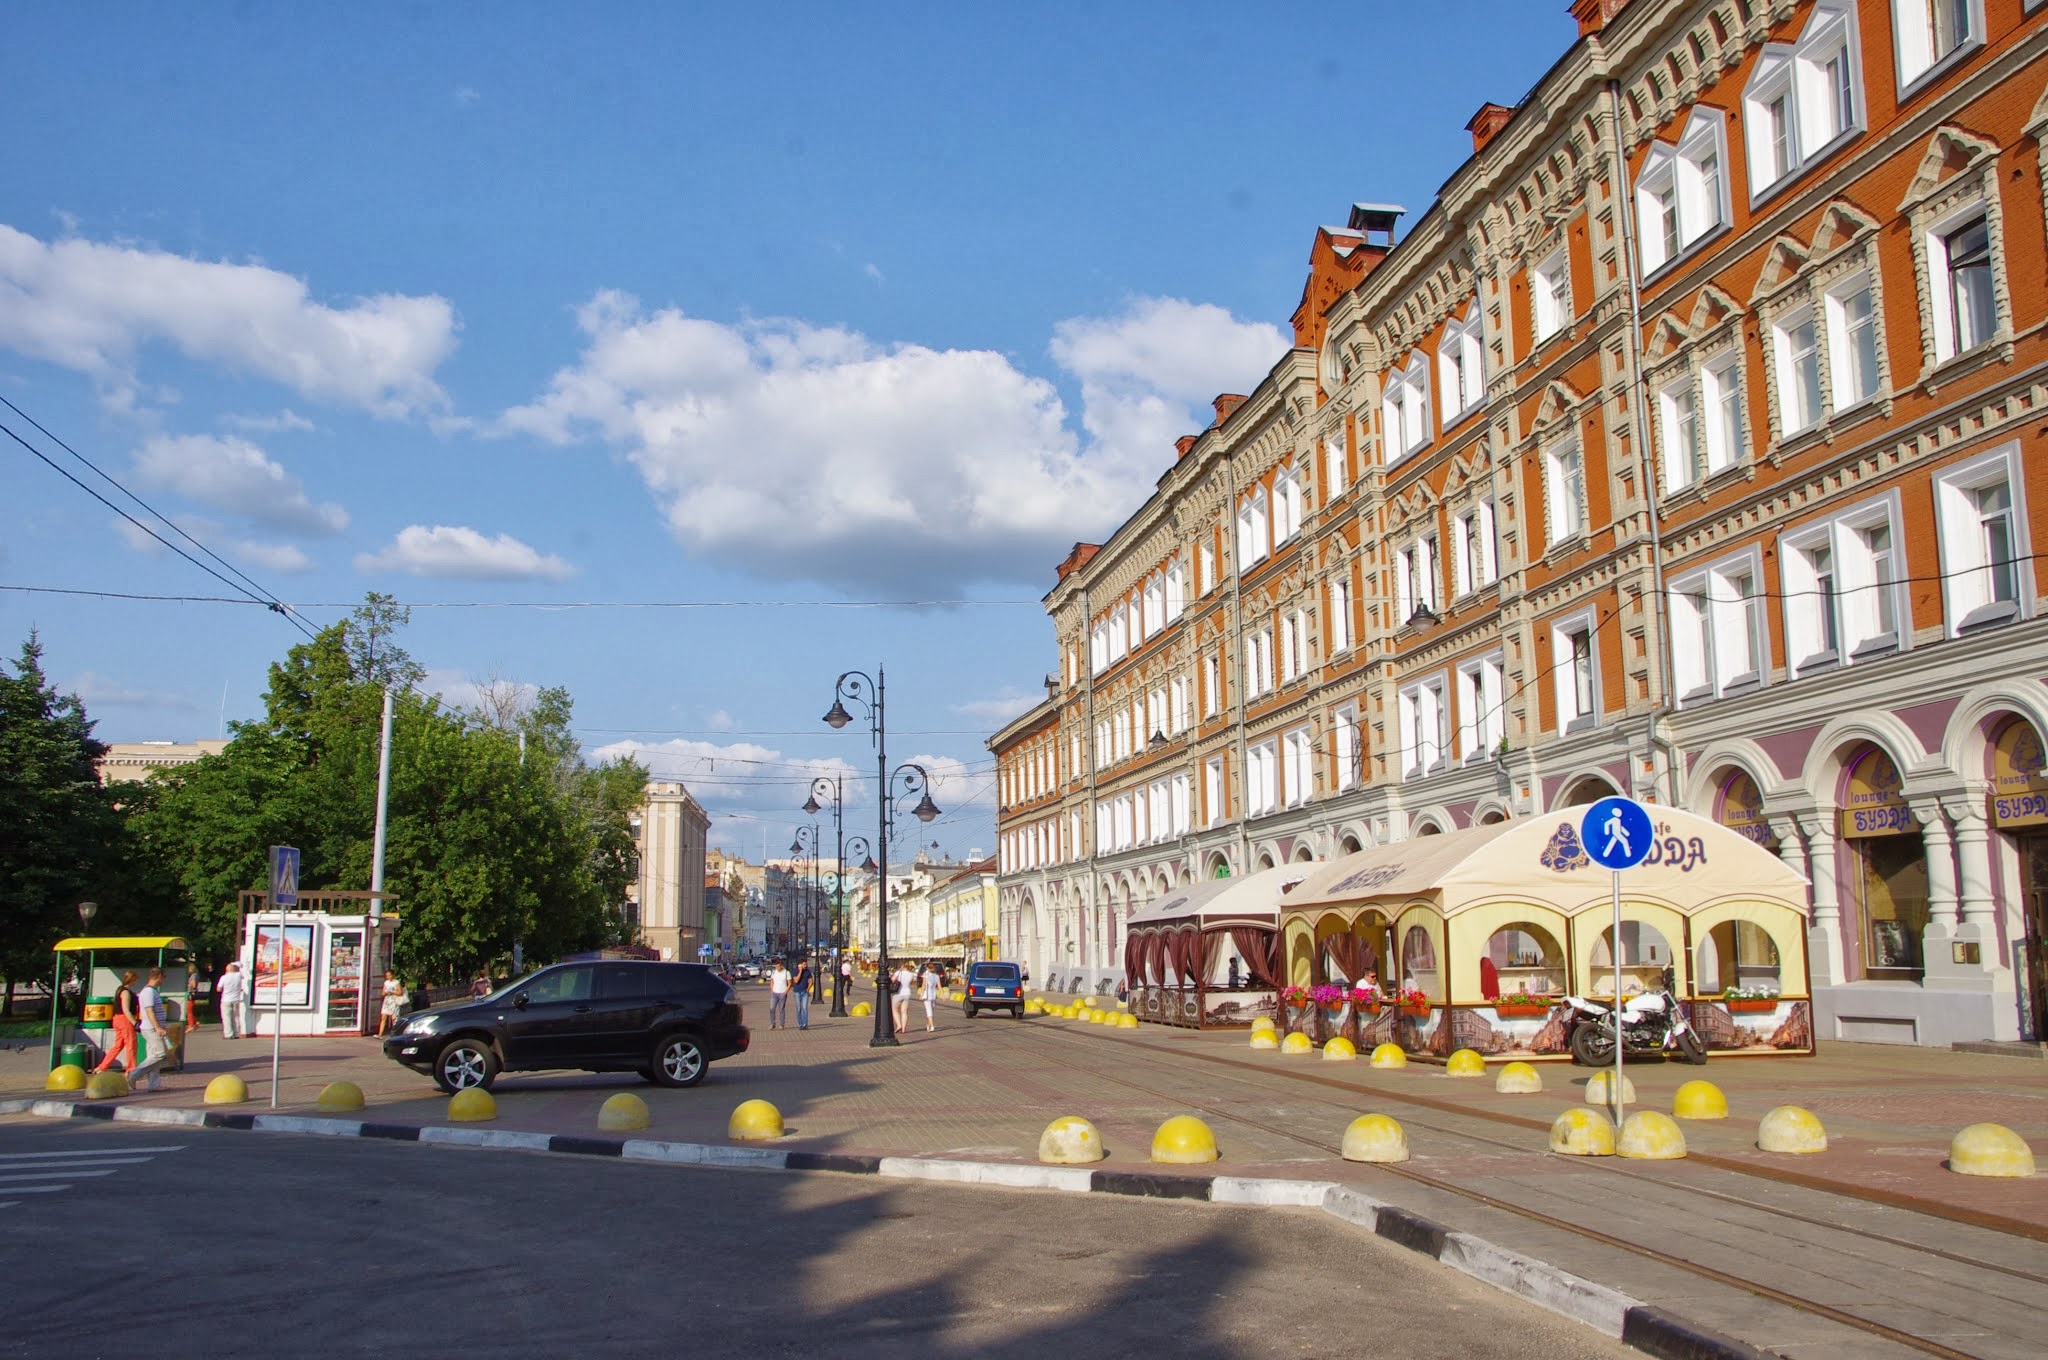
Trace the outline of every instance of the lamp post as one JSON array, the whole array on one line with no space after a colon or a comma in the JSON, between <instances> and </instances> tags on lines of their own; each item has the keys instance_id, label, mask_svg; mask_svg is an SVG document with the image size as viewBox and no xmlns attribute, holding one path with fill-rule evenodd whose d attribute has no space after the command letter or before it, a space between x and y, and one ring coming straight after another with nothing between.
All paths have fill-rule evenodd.
<instances>
[{"instance_id":1,"label":"lamp post","mask_svg":"<svg viewBox=\"0 0 2048 1360\"><path fill-rule=\"evenodd\" d=\"M828 904L828 918L833 924L832 934L835 953L843 953L845 942L839 914L838 890L844 875L844 859L846 848L843 824L843 787L841 779L836 776L819 776L812 781L808 798L802 809L808 815L816 816L824 807L820 797L829 795L835 822L835 860L829 888L833 898ZM832 1007L829 1014L834 1017L847 1016L845 989L837 985L836 958Z\"/></svg>"},{"instance_id":2,"label":"lamp post","mask_svg":"<svg viewBox=\"0 0 2048 1360\"><path fill-rule=\"evenodd\" d=\"M96 916L99 909L97 903L90 901L79 902L76 909L81 923L81 933L89 935L92 922Z\"/></svg>"},{"instance_id":3,"label":"lamp post","mask_svg":"<svg viewBox=\"0 0 2048 1360\"><path fill-rule=\"evenodd\" d=\"M886 749L883 672L880 666L873 680L857 670L840 674L835 685L835 702L822 720L837 731L853 720L844 703L850 699L868 710L878 772L879 828L877 990L874 1033L870 1040L870 1047L898 1046L885 988L888 984L887 901L887 856L897 785L901 785L902 795L923 794L912 814L926 824L941 814L929 794L929 775L920 764L907 763L890 770Z\"/></svg>"}]
</instances>

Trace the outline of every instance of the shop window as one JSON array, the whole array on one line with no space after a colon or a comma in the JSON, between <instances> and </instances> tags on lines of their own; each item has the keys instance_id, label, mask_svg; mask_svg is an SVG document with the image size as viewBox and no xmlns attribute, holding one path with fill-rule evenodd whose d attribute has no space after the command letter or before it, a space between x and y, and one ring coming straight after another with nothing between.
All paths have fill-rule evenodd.
<instances>
[{"instance_id":1,"label":"shop window","mask_svg":"<svg viewBox=\"0 0 2048 1360\"><path fill-rule=\"evenodd\" d=\"M1482 992L1490 1001L1500 995L1523 993L1535 995L1557 994L1568 990L1563 953L1551 931L1532 923L1517 922L1496 930L1489 939L1484 958L1493 965L1497 990L1487 992L1482 968Z\"/></svg>"},{"instance_id":2,"label":"shop window","mask_svg":"<svg viewBox=\"0 0 2048 1360\"><path fill-rule=\"evenodd\" d=\"M1695 992L1704 995L1716 995L1734 988L1778 994L1781 989L1781 964L1779 951L1769 932L1751 921L1724 921L1695 939Z\"/></svg>"},{"instance_id":3,"label":"shop window","mask_svg":"<svg viewBox=\"0 0 2048 1360\"><path fill-rule=\"evenodd\" d=\"M1927 869L1923 839L1919 834L1881 836L1854 840L1859 911L1862 918L1865 973L1868 978L1918 980L1923 973L1922 935L1929 921Z\"/></svg>"},{"instance_id":4,"label":"shop window","mask_svg":"<svg viewBox=\"0 0 2048 1360\"><path fill-rule=\"evenodd\" d=\"M1624 918L1621 924L1621 970L1624 995L1660 990L1663 985L1663 970L1675 965L1675 954L1662 932L1648 923ZM1588 991L1596 995L1611 995L1614 970L1614 926L1610 924L1601 931L1592 953L1589 977L1584 981Z\"/></svg>"}]
</instances>

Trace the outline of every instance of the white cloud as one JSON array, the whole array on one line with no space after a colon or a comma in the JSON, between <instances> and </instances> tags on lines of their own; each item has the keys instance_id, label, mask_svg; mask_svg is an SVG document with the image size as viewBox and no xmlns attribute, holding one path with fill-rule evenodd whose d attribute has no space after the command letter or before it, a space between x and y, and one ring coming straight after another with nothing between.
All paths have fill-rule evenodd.
<instances>
[{"instance_id":1,"label":"white cloud","mask_svg":"<svg viewBox=\"0 0 2048 1360\"><path fill-rule=\"evenodd\" d=\"M311 420L287 408L271 415L263 416L228 414L221 418L223 424L246 433L270 433L313 430L315 426Z\"/></svg>"},{"instance_id":2,"label":"white cloud","mask_svg":"<svg viewBox=\"0 0 2048 1360\"><path fill-rule=\"evenodd\" d=\"M311 570L313 562L305 552L294 544L261 542L256 540L230 540L224 549L232 556L254 567L275 572L300 573Z\"/></svg>"},{"instance_id":3,"label":"white cloud","mask_svg":"<svg viewBox=\"0 0 2048 1360\"><path fill-rule=\"evenodd\" d=\"M433 374L454 349L456 322L451 304L439 296L376 295L336 307L311 300L305 281L261 265L200 261L155 249L66 238L47 243L0 223L0 347L91 375L117 408L133 404L140 383L135 372L138 352L153 342L168 342L189 358L281 383L309 398L355 406L389 418L434 411L446 403Z\"/></svg>"},{"instance_id":4,"label":"white cloud","mask_svg":"<svg viewBox=\"0 0 2048 1360\"><path fill-rule=\"evenodd\" d=\"M699 803L723 816L754 812L770 814L777 823L794 825L794 805L802 798L792 792L811 778L841 778L848 809L872 805L872 791L856 795L863 785L855 769L839 759L800 759L752 742L720 743L694 739L678 738L657 742L628 739L601 746L590 754L593 762L631 757L647 768L652 778L682 781ZM782 846L771 846L772 853L780 854Z\"/></svg>"},{"instance_id":5,"label":"white cloud","mask_svg":"<svg viewBox=\"0 0 2048 1360\"><path fill-rule=\"evenodd\" d=\"M482 681L472 680L460 669L428 668L422 682L425 691L439 695L445 706L464 710L523 711L530 707L539 695L540 687L532 683L512 681L495 675Z\"/></svg>"},{"instance_id":6,"label":"white cloud","mask_svg":"<svg viewBox=\"0 0 2048 1360\"><path fill-rule=\"evenodd\" d=\"M991 732L998 729L1043 700L1043 693L1022 694L1007 690L1002 694L984 699L961 702L952 706L954 712L987 725Z\"/></svg>"},{"instance_id":7,"label":"white cloud","mask_svg":"<svg viewBox=\"0 0 2048 1360\"><path fill-rule=\"evenodd\" d=\"M722 709L712 711L706 715L705 724L710 730L724 732L733 730L736 724L735 720L729 712Z\"/></svg>"},{"instance_id":8,"label":"white cloud","mask_svg":"<svg viewBox=\"0 0 2048 1360\"><path fill-rule=\"evenodd\" d=\"M578 312L586 349L533 403L505 412L500 427L564 444L592 434L626 450L685 548L768 576L928 597L955 596L976 581L1042 580L1076 539L1102 535L1135 509L1172 456L1171 439L1208 423L1207 403L1218 390L1250 390L1287 346L1278 329L1235 322L1220 309L1164 300L1135 304L1124 318L1063 325L1054 350L1105 410L1089 413L1090 444L1082 449L1053 384L1021 371L999 353L882 344L851 332L786 319L722 325L666 309L649 313L631 296L603 291ZM801 536L780 531L793 522L807 527Z\"/></svg>"},{"instance_id":9,"label":"white cloud","mask_svg":"<svg viewBox=\"0 0 2048 1360\"><path fill-rule=\"evenodd\" d=\"M350 519L341 505L311 503L302 484L251 442L235 437L157 435L147 440L137 454L135 471L147 486L170 489L216 509L237 513L256 523L281 532L321 536L335 535L346 528Z\"/></svg>"},{"instance_id":10,"label":"white cloud","mask_svg":"<svg viewBox=\"0 0 2048 1360\"><path fill-rule=\"evenodd\" d=\"M573 574L575 568L559 557L542 553L505 533L489 538L469 527L412 525L400 530L392 544L380 552L360 554L354 559L358 571L398 571L421 577L473 580L561 580Z\"/></svg>"},{"instance_id":11,"label":"white cloud","mask_svg":"<svg viewBox=\"0 0 2048 1360\"><path fill-rule=\"evenodd\" d=\"M197 712L199 705L187 696L172 692L151 690L135 686L89 671L80 673L63 691L76 695L87 710L112 707L148 707Z\"/></svg>"},{"instance_id":12,"label":"white cloud","mask_svg":"<svg viewBox=\"0 0 2048 1360\"><path fill-rule=\"evenodd\" d=\"M132 521L123 518L112 521L117 535L129 549L157 559L169 553L167 543L195 556L203 555L179 531L211 550L261 570L299 574L312 569L313 561L296 545L227 536L221 523L200 517L174 517L175 529L157 521L144 521L162 538L154 537Z\"/></svg>"},{"instance_id":13,"label":"white cloud","mask_svg":"<svg viewBox=\"0 0 2048 1360\"><path fill-rule=\"evenodd\" d=\"M473 87L466 85L462 85L455 88L453 95L454 102L460 107L467 107L477 102L481 97L480 93Z\"/></svg>"},{"instance_id":14,"label":"white cloud","mask_svg":"<svg viewBox=\"0 0 2048 1360\"><path fill-rule=\"evenodd\" d=\"M863 265L863 271L866 276L878 284L886 281L884 274L878 265L872 262L868 262Z\"/></svg>"}]
</instances>

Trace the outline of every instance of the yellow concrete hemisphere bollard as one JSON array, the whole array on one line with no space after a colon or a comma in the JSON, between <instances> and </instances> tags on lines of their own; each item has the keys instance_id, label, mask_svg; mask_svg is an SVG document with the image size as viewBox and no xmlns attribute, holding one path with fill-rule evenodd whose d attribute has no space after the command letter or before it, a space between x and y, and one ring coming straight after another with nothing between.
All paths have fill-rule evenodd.
<instances>
[{"instance_id":1,"label":"yellow concrete hemisphere bollard","mask_svg":"<svg viewBox=\"0 0 2048 1360\"><path fill-rule=\"evenodd\" d=\"M1282 1041L1280 1051L1286 1055L1303 1055L1313 1051L1314 1045L1306 1033L1294 1032L1286 1035Z\"/></svg>"},{"instance_id":2,"label":"yellow concrete hemisphere bollard","mask_svg":"<svg viewBox=\"0 0 2048 1360\"><path fill-rule=\"evenodd\" d=\"M1266 1016L1258 1016L1252 1022L1251 1027L1254 1032L1277 1032L1277 1026L1271 1018Z\"/></svg>"},{"instance_id":3,"label":"yellow concrete hemisphere bollard","mask_svg":"<svg viewBox=\"0 0 2048 1360\"><path fill-rule=\"evenodd\" d=\"M2035 1157L2028 1143L2012 1130L1999 1124L1986 1122L1971 1125L1959 1131L1952 1140L1948 1168L1959 1174L1992 1177L2032 1177L2035 1173Z\"/></svg>"},{"instance_id":4,"label":"yellow concrete hemisphere bollard","mask_svg":"<svg viewBox=\"0 0 2048 1360\"><path fill-rule=\"evenodd\" d=\"M1118 1017L1117 1023L1119 1028L1126 1029L1137 1029L1140 1024L1139 1018L1134 1014L1126 1013Z\"/></svg>"},{"instance_id":5,"label":"yellow concrete hemisphere bollard","mask_svg":"<svg viewBox=\"0 0 2048 1360\"><path fill-rule=\"evenodd\" d=\"M1279 1048L1279 1038L1273 1031L1255 1031L1250 1036L1249 1045L1253 1050L1274 1051Z\"/></svg>"},{"instance_id":6,"label":"yellow concrete hemisphere bollard","mask_svg":"<svg viewBox=\"0 0 2048 1360\"><path fill-rule=\"evenodd\" d=\"M1542 1079L1537 1069L1527 1062L1513 1061L1503 1066L1496 1079L1496 1091L1505 1094L1527 1094L1540 1092L1543 1088Z\"/></svg>"},{"instance_id":7,"label":"yellow concrete hemisphere bollard","mask_svg":"<svg viewBox=\"0 0 2048 1360\"><path fill-rule=\"evenodd\" d=\"M365 1104L364 1092L355 1083L344 1081L335 1081L323 1088L317 1099L317 1108L326 1112L351 1112L363 1110Z\"/></svg>"},{"instance_id":8,"label":"yellow concrete hemisphere bollard","mask_svg":"<svg viewBox=\"0 0 2048 1360\"><path fill-rule=\"evenodd\" d=\"M1548 1149L1553 1153L1576 1156L1610 1156L1615 1154L1615 1128L1605 1115L1594 1109L1580 1107L1568 1109L1558 1116L1551 1127Z\"/></svg>"},{"instance_id":9,"label":"yellow concrete hemisphere bollard","mask_svg":"<svg viewBox=\"0 0 2048 1360\"><path fill-rule=\"evenodd\" d=\"M1043 1001L1036 998L1025 1001L1023 1008L1025 1015L1044 1013L1045 1007Z\"/></svg>"},{"instance_id":10,"label":"yellow concrete hemisphere bollard","mask_svg":"<svg viewBox=\"0 0 2048 1360\"><path fill-rule=\"evenodd\" d=\"M1099 1009L1091 1009L1088 1013L1087 1019L1088 1023L1099 1025L1110 1022L1112 1018L1109 1013Z\"/></svg>"},{"instance_id":11,"label":"yellow concrete hemisphere bollard","mask_svg":"<svg viewBox=\"0 0 2048 1360\"><path fill-rule=\"evenodd\" d=\"M1673 1115L1681 1119L1706 1120L1724 1119L1730 1114L1724 1093L1712 1082L1696 1079L1683 1083L1674 1094Z\"/></svg>"},{"instance_id":12,"label":"yellow concrete hemisphere bollard","mask_svg":"<svg viewBox=\"0 0 2048 1360\"><path fill-rule=\"evenodd\" d=\"M783 1117L775 1105L763 1099L751 1099L743 1102L735 1108L729 1120L728 1137L735 1140L762 1140L782 1137L784 1133Z\"/></svg>"},{"instance_id":13,"label":"yellow concrete hemisphere bollard","mask_svg":"<svg viewBox=\"0 0 2048 1360\"><path fill-rule=\"evenodd\" d=\"M45 1079L45 1089L49 1091L72 1091L81 1090L86 1087L88 1079L83 1068L67 1063L50 1069Z\"/></svg>"},{"instance_id":14,"label":"yellow concrete hemisphere bollard","mask_svg":"<svg viewBox=\"0 0 2048 1360\"><path fill-rule=\"evenodd\" d=\"M1103 1160L1106 1155L1099 1132L1089 1120L1076 1116L1064 1116L1051 1122L1041 1136L1037 1155L1041 1162L1060 1165L1090 1163Z\"/></svg>"},{"instance_id":15,"label":"yellow concrete hemisphere bollard","mask_svg":"<svg viewBox=\"0 0 2048 1360\"><path fill-rule=\"evenodd\" d=\"M1385 1042L1375 1046L1370 1058L1371 1067L1384 1069L1403 1068L1408 1064L1405 1052L1397 1043Z\"/></svg>"},{"instance_id":16,"label":"yellow concrete hemisphere bollard","mask_svg":"<svg viewBox=\"0 0 2048 1360\"><path fill-rule=\"evenodd\" d=\"M1351 1061L1357 1058L1357 1049L1351 1040L1342 1036L1336 1036L1326 1041L1322 1051L1322 1058L1327 1061Z\"/></svg>"},{"instance_id":17,"label":"yellow concrete hemisphere bollard","mask_svg":"<svg viewBox=\"0 0 2048 1360\"><path fill-rule=\"evenodd\" d=\"M1155 1133L1150 1158L1153 1162L1179 1164L1205 1163L1219 1160L1220 1155L1213 1133L1203 1121L1192 1116L1176 1116L1165 1121Z\"/></svg>"},{"instance_id":18,"label":"yellow concrete hemisphere bollard","mask_svg":"<svg viewBox=\"0 0 2048 1360\"><path fill-rule=\"evenodd\" d=\"M1475 1050L1461 1049L1452 1053L1446 1063L1446 1074L1455 1077L1484 1076L1486 1069L1485 1058Z\"/></svg>"},{"instance_id":19,"label":"yellow concrete hemisphere bollard","mask_svg":"<svg viewBox=\"0 0 2048 1360\"><path fill-rule=\"evenodd\" d=\"M870 1017L873 1013L872 1004L862 1000L851 1007L849 1014L854 1017Z\"/></svg>"},{"instance_id":20,"label":"yellow concrete hemisphere bollard","mask_svg":"<svg viewBox=\"0 0 2048 1360\"><path fill-rule=\"evenodd\" d=\"M1585 1091L1585 1100L1589 1105L1613 1105L1612 1091L1613 1073L1611 1069L1603 1069L1594 1073L1588 1082ZM1636 1092L1633 1080L1624 1073L1621 1086L1623 1104L1636 1103Z\"/></svg>"},{"instance_id":21,"label":"yellow concrete hemisphere bollard","mask_svg":"<svg viewBox=\"0 0 2048 1360\"><path fill-rule=\"evenodd\" d=\"M243 1103L247 1098L246 1082L234 1073L219 1075L211 1079L206 1086L203 1098L205 1105Z\"/></svg>"},{"instance_id":22,"label":"yellow concrete hemisphere bollard","mask_svg":"<svg viewBox=\"0 0 2048 1360\"><path fill-rule=\"evenodd\" d=\"M1686 1146L1683 1133L1673 1118L1656 1111L1643 1110L1628 1115L1621 1128L1616 1143L1616 1152L1620 1157L1643 1160L1674 1160L1686 1157Z\"/></svg>"},{"instance_id":23,"label":"yellow concrete hemisphere bollard","mask_svg":"<svg viewBox=\"0 0 2048 1360\"><path fill-rule=\"evenodd\" d=\"M1079 1004L1084 1008L1089 1009L1093 1009L1097 1006L1097 1002L1095 998L1091 996L1082 998Z\"/></svg>"},{"instance_id":24,"label":"yellow concrete hemisphere bollard","mask_svg":"<svg viewBox=\"0 0 2048 1360\"><path fill-rule=\"evenodd\" d=\"M1788 1105L1775 1108L1765 1114L1759 1124L1757 1145L1762 1151L1795 1154L1819 1153L1826 1150L1827 1140L1821 1121L1811 1112L1800 1107Z\"/></svg>"},{"instance_id":25,"label":"yellow concrete hemisphere bollard","mask_svg":"<svg viewBox=\"0 0 2048 1360\"><path fill-rule=\"evenodd\" d=\"M1384 1114L1374 1113L1355 1118L1345 1130L1341 1145L1341 1155L1345 1160L1372 1163L1395 1163L1409 1161L1409 1148L1404 1129L1396 1120Z\"/></svg>"},{"instance_id":26,"label":"yellow concrete hemisphere bollard","mask_svg":"<svg viewBox=\"0 0 2048 1360\"><path fill-rule=\"evenodd\" d=\"M606 1132L619 1132L645 1130L651 1126L651 1114L645 1101L637 1094L621 1092L610 1096L601 1106L597 1118L597 1129Z\"/></svg>"},{"instance_id":27,"label":"yellow concrete hemisphere bollard","mask_svg":"<svg viewBox=\"0 0 2048 1360\"><path fill-rule=\"evenodd\" d=\"M453 1122L481 1122L494 1120L496 1116L495 1099L488 1091L474 1087L461 1090L451 1095L447 1109L447 1118Z\"/></svg>"},{"instance_id":28,"label":"yellow concrete hemisphere bollard","mask_svg":"<svg viewBox=\"0 0 2048 1360\"><path fill-rule=\"evenodd\" d=\"M84 1080L84 1093L88 1099L98 1100L118 1097L130 1094L130 1086L124 1074L110 1070L91 1074Z\"/></svg>"}]
</instances>

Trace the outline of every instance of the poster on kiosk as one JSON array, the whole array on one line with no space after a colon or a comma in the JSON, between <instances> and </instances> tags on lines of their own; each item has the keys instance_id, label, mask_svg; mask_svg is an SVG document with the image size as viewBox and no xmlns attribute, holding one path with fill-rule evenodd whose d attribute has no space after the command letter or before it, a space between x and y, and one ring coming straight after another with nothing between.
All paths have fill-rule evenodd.
<instances>
[{"instance_id":1,"label":"poster on kiosk","mask_svg":"<svg viewBox=\"0 0 2048 1360\"><path fill-rule=\"evenodd\" d=\"M359 1035L374 1032L382 996L382 975L392 964L398 917L387 910L379 916L370 915L371 894L364 892L300 892L298 906L282 913L265 907L262 893L248 895L256 900L245 904L239 959L251 981L249 1016L252 1035L272 1035L281 1023L284 1036Z\"/></svg>"}]
</instances>

